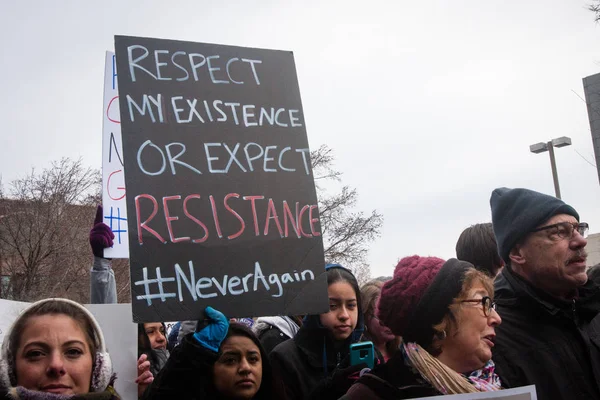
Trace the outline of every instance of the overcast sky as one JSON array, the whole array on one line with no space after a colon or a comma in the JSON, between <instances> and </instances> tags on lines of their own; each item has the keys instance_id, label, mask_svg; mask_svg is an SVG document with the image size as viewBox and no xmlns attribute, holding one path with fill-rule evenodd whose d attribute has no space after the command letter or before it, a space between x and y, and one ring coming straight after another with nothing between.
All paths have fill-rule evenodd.
<instances>
[{"instance_id":1,"label":"overcast sky","mask_svg":"<svg viewBox=\"0 0 600 400\"><path fill-rule=\"evenodd\" d=\"M114 49L113 35L131 35L294 51L310 146L314 149L325 143L335 150L336 168L343 172L343 182L359 189L359 210L377 209L385 218L381 237L372 245L369 258L374 276L391 274L398 258L414 254L453 257L456 240L463 229L474 223L490 221L489 197L494 187L525 187L553 195L554 191L548 154L531 154L528 145L562 136L571 136L574 145L555 151L563 199L575 207L594 232L600 232L600 186L596 172L590 130L583 95L582 78L600 72L600 27L586 7L590 0L509 0L501 2L455 0L321 1L87 1L36 1L6 2L0 19L2 95L0 99L0 172L4 183L64 156L83 159L85 164L100 169L104 53Z\"/></svg>"}]
</instances>

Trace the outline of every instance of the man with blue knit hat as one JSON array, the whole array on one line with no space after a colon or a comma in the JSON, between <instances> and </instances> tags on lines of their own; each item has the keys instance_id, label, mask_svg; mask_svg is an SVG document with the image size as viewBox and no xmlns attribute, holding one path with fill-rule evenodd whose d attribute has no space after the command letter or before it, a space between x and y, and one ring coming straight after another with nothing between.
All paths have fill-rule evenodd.
<instances>
[{"instance_id":1,"label":"man with blue knit hat","mask_svg":"<svg viewBox=\"0 0 600 400\"><path fill-rule=\"evenodd\" d=\"M499 375L505 385L512 387L535 384L539 399L600 399L600 291L600 287L586 278L586 250L588 225L581 221L576 210L558 198L526 189L497 188L493 191L490 200L494 232L500 254L507 265L495 281L495 301L503 322L496 330L497 334L493 355Z\"/></svg>"}]
</instances>

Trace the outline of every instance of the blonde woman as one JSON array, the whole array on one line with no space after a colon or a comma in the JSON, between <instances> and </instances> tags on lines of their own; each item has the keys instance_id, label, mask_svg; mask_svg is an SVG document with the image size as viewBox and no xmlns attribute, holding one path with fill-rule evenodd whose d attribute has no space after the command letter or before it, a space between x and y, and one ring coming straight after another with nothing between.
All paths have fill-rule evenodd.
<instances>
[{"instance_id":1,"label":"blonde woman","mask_svg":"<svg viewBox=\"0 0 600 400\"><path fill-rule=\"evenodd\" d=\"M387 363L362 376L342 399L404 399L438 395L493 391L501 389L501 381L494 371L495 367L491 359L495 336L495 328L502 320L495 310L493 285L491 279L468 263L454 259L445 262L439 258L414 256L401 259L395 270L393 278L384 284L378 305L377 316L395 335L403 337L398 350Z\"/></svg>"},{"instance_id":2,"label":"blonde woman","mask_svg":"<svg viewBox=\"0 0 600 400\"><path fill-rule=\"evenodd\" d=\"M361 295L362 307L365 318L365 330L363 336L363 340L367 340L373 342L382 363L387 362L397 349L400 342L400 338L394 335L394 333L387 327L383 323L376 315L377 304L381 294L381 290L384 282L380 280L373 280L361 286Z\"/></svg>"}]
</instances>

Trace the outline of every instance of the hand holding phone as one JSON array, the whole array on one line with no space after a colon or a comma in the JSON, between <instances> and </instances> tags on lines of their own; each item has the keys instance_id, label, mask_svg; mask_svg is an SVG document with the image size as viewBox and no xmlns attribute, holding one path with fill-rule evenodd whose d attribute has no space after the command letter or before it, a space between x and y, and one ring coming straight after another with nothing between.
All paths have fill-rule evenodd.
<instances>
[{"instance_id":1,"label":"hand holding phone","mask_svg":"<svg viewBox=\"0 0 600 400\"><path fill-rule=\"evenodd\" d=\"M357 365L363 363L367 364L370 369L374 369L374 346L372 342L369 341L365 342L355 343L350 345L350 365Z\"/></svg>"}]
</instances>

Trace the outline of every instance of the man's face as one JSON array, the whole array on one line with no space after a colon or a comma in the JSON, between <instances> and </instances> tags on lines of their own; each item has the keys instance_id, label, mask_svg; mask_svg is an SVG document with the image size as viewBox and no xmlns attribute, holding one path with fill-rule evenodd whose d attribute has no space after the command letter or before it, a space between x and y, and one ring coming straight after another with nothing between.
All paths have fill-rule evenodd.
<instances>
[{"instance_id":1,"label":"man's face","mask_svg":"<svg viewBox=\"0 0 600 400\"><path fill-rule=\"evenodd\" d=\"M577 230L573 230L572 236L565 235L565 231L561 226L530 233L522 244L515 246L510 256L515 271L521 275L535 286L557 297L568 297L578 287L587 283L586 266L587 254L584 249L587 243L586 239L581 236ZM562 222L577 223L576 217L565 214L558 214L537 227L544 227Z\"/></svg>"}]
</instances>

